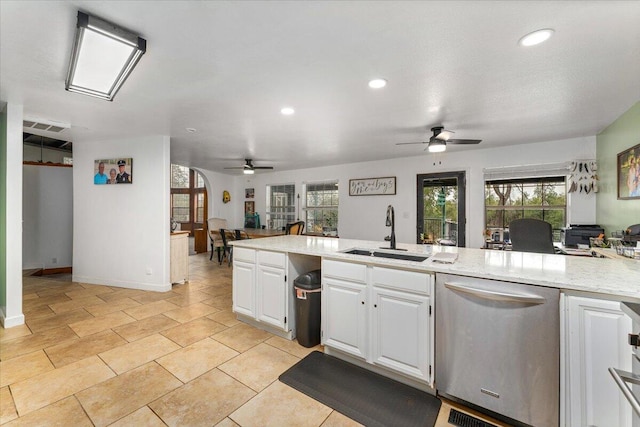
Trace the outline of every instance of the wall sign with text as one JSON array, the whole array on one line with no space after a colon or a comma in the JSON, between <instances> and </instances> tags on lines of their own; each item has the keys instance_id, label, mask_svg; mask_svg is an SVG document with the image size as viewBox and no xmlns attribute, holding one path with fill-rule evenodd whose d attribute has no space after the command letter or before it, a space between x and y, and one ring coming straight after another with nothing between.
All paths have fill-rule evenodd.
<instances>
[{"instance_id":1,"label":"wall sign with text","mask_svg":"<svg viewBox=\"0 0 640 427\"><path fill-rule=\"evenodd\" d=\"M349 179L349 196L355 196L380 195L396 195L396 177L381 177L379 178L353 179Z\"/></svg>"}]
</instances>

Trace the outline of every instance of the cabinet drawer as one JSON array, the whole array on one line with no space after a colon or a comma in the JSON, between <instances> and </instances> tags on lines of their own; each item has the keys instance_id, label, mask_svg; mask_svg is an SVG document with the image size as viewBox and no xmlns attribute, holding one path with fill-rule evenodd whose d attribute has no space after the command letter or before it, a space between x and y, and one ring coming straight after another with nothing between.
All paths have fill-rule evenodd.
<instances>
[{"instance_id":1,"label":"cabinet drawer","mask_svg":"<svg viewBox=\"0 0 640 427\"><path fill-rule=\"evenodd\" d=\"M323 260L323 275L337 278L350 280L364 283L366 280L366 274L367 266L363 264L359 264L327 260Z\"/></svg>"},{"instance_id":2,"label":"cabinet drawer","mask_svg":"<svg viewBox=\"0 0 640 427\"><path fill-rule=\"evenodd\" d=\"M285 253L278 252L264 251L258 251L258 264L263 265L276 267L281 268L285 268L286 260Z\"/></svg>"},{"instance_id":3,"label":"cabinet drawer","mask_svg":"<svg viewBox=\"0 0 640 427\"><path fill-rule=\"evenodd\" d=\"M373 267L373 272L372 276L373 280L373 285L405 290L429 295L430 290L430 286L432 279L432 275L424 273L400 270L377 267Z\"/></svg>"},{"instance_id":4,"label":"cabinet drawer","mask_svg":"<svg viewBox=\"0 0 640 427\"><path fill-rule=\"evenodd\" d=\"M255 263L255 249L250 249L239 247L233 247L233 259L239 261L243 261L253 263Z\"/></svg>"}]
</instances>

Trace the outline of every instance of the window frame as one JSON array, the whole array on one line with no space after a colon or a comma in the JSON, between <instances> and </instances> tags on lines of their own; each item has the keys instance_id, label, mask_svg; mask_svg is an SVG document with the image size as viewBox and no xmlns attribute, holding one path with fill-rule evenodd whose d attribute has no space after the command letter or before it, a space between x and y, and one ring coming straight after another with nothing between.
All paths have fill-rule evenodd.
<instances>
[{"instance_id":1,"label":"window frame","mask_svg":"<svg viewBox=\"0 0 640 427\"><path fill-rule=\"evenodd\" d=\"M516 178L502 179L495 179L485 180L484 185L484 190L485 194L484 199L484 222L486 230L498 229L507 230L509 223L512 219L508 213L516 212L520 212L520 218L528 218L533 217L549 222L549 218L544 214L548 213L562 211L562 226L566 225L567 213L567 201L568 197L567 182L567 176L545 176L541 177ZM510 204L512 201L510 194L502 205L498 199L498 204L492 205L487 204L488 198L487 190L495 184L520 186L520 204ZM564 189L562 196L564 196L564 204L552 204L546 203L544 188L548 185L562 185ZM526 186L531 188L531 184L542 185L541 193L542 192L540 204L535 205L529 204L525 204L524 190ZM502 211L502 223L495 226L488 225L489 211L497 212ZM554 227L554 240L560 240L560 227ZM540 212L542 217L527 215L527 213ZM494 197L496 192L492 190Z\"/></svg>"},{"instance_id":2,"label":"window frame","mask_svg":"<svg viewBox=\"0 0 640 427\"><path fill-rule=\"evenodd\" d=\"M187 188L176 187L178 188L171 187L170 192L170 216L173 217L173 194L183 194L189 196L189 221L176 221L182 225L181 226L181 231L189 231L192 236L195 229L204 228L207 220L207 194L206 187L204 183L204 179L200 173L190 168L186 168L189 170L189 184ZM199 208L202 210L202 221L198 221L198 200L200 195L203 195L202 200L203 205ZM198 177L202 177L202 187L197 187L199 181ZM175 165L177 166L186 167L179 165Z\"/></svg>"},{"instance_id":3,"label":"window frame","mask_svg":"<svg viewBox=\"0 0 640 427\"><path fill-rule=\"evenodd\" d=\"M338 235L339 213L339 197L338 180L333 180L329 181L322 181L306 183L304 187L304 193L305 209L304 207L306 228L308 234L327 235ZM315 205L309 205L309 195L310 191L320 193L321 202ZM331 192L331 200L332 204L324 204L325 198L321 196ZM332 212L335 212L335 224L331 225L327 223ZM321 221L319 230L318 231L316 221L318 211L320 214ZM309 190L309 188L314 186L323 187L322 189L314 190ZM313 221L310 220L309 215L314 214ZM335 191L335 204L333 204L334 194ZM329 212L329 215L325 215L325 212ZM335 186L335 190L330 188Z\"/></svg>"},{"instance_id":4,"label":"window frame","mask_svg":"<svg viewBox=\"0 0 640 427\"><path fill-rule=\"evenodd\" d=\"M266 184L266 191L265 219L264 223L268 229L284 229L287 223L294 222L296 217L295 211L296 209L296 198L295 183L287 183L283 184ZM277 190L281 188L283 190L277 192L286 195L291 194L291 202L286 204L273 206L271 202L272 194L274 188ZM291 192L287 191L287 187L291 187ZM274 211L273 208L277 208L281 210ZM290 212L286 211L290 209Z\"/></svg>"}]
</instances>

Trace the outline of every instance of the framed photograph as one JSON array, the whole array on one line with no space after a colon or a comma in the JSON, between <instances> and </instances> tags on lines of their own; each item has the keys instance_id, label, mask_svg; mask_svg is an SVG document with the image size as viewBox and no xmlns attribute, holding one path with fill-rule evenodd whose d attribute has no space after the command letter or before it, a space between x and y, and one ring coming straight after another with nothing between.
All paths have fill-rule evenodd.
<instances>
[{"instance_id":1,"label":"framed photograph","mask_svg":"<svg viewBox=\"0 0 640 427\"><path fill-rule=\"evenodd\" d=\"M353 179L349 179L349 195L352 196L385 195L396 195L396 177L381 177L379 178Z\"/></svg>"},{"instance_id":2,"label":"framed photograph","mask_svg":"<svg viewBox=\"0 0 640 427\"><path fill-rule=\"evenodd\" d=\"M116 158L114 159L97 159L94 163L94 184L98 185L111 184L132 184L132 158Z\"/></svg>"},{"instance_id":3,"label":"framed photograph","mask_svg":"<svg viewBox=\"0 0 640 427\"><path fill-rule=\"evenodd\" d=\"M245 198L249 199L253 199L254 197L254 188L248 188L246 189L245 190Z\"/></svg>"},{"instance_id":4,"label":"framed photograph","mask_svg":"<svg viewBox=\"0 0 640 427\"><path fill-rule=\"evenodd\" d=\"M640 199L640 143L622 152L617 155L617 199Z\"/></svg>"},{"instance_id":5,"label":"framed photograph","mask_svg":"<svg viewBox=\"0 0 640 427\"><path fill-rule=\"evenodd\" d=\"M245 201L244 204L244 210L245 214L253 214L255 211L255 202L253 201Z\"/></svg>"}]
</instances>

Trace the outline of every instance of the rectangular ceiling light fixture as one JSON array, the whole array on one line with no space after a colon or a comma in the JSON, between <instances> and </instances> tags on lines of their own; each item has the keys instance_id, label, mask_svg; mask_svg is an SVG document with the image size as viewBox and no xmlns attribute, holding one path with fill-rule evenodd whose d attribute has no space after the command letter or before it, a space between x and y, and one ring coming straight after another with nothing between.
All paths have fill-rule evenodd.
<instances>
[{"instance_id":1,"label":"rectangular ceiling light fixture","mask_svg":"<svg viewBox=\"0 0 640 427\"><path fill-rule=\"evenodd\" d=\"M111 101L146 50L146 40L130 32L101 19L89 15L79 11L77 17L77 28L66 83L66 90L100 98Z\"/></svg>"}]
</instances>

